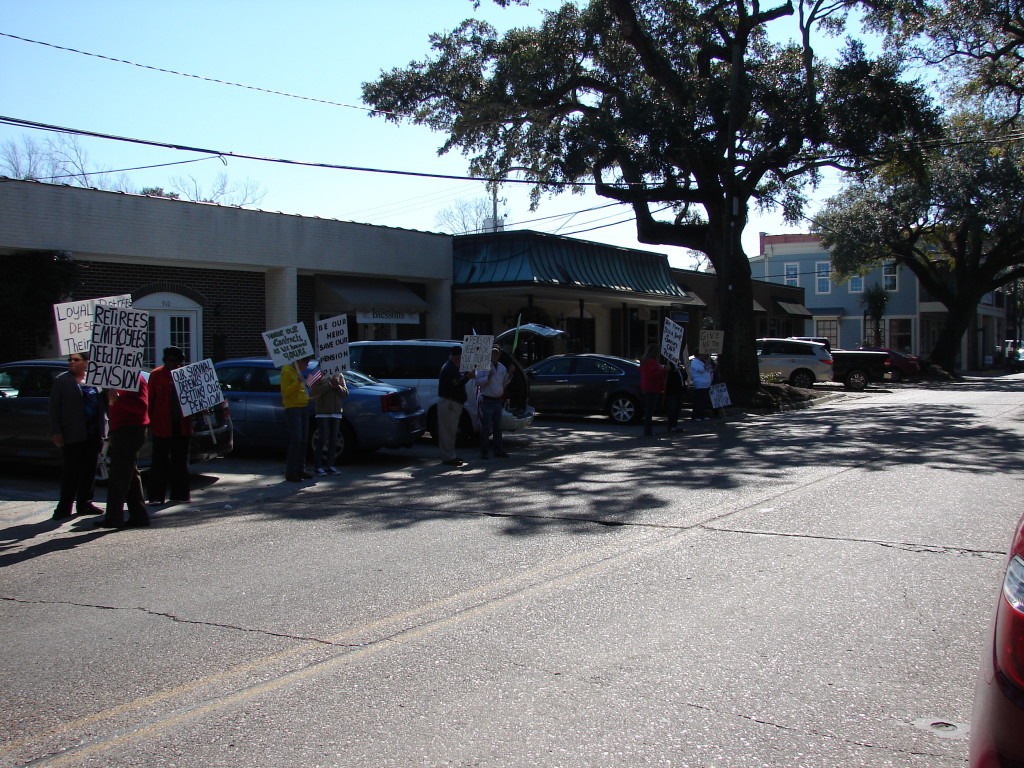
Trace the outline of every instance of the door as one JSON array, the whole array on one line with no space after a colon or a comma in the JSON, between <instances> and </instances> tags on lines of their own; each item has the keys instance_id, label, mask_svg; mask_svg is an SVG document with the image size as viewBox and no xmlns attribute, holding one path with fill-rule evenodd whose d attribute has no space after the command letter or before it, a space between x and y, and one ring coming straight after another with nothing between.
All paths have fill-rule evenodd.
<instances>
[{"instance_id":1,"label":"door","mask_svg":"<svg viewBox=\"0 0 1024 768\"><path fill-rule=\"evenodd\" d=\"M575 360L571 358L554 358L538 364L530 369L529 377L530 385L530 403L539 411L562 411L577 410L573 407L572 398L571 372Z\"/></svg>"},{"instance_id":2,"label":"door","mask_svg":"<svg viewBox=\"0 0 1024 768\"><path fill-rule=\"evenodd\" d=\"M185 352L187 364L203 359L202 340L202 307L187 297L175 293L161 292L142 297L133 303L134 308L148 310L150 317L150 324L145 361L147 367L152 368L162 363L162 351L165 347L174 346L181 348Z\"/></svg>"},{"instance_id":3,"label":"door","mask_svg":"<svg viewBox=\"0 0 1024 768\"><path fill-rule=\"evenodd\" d=\"M625 372L613 364L603 360L592 358L578 358L572 380L572 399L578 409L590 412L602 412L609 395L624 388Z\"/></svg>"}]
</instances>

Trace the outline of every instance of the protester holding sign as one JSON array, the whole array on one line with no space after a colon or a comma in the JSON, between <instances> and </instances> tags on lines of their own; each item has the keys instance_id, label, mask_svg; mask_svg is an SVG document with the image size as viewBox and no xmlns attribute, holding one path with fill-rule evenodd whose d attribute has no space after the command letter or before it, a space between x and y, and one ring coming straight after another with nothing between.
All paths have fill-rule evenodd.
<instances>
[{"instance_id":1,"label":"protester holding sign","mask_svg":"<svg viewBox=\"0 0 1024 768\"><path fill-rule=\"evenodd\" d=\"M343 401L349 394L344 377L341 373L325 374L318 369L315 374L310 376L311 386L311 396L315 404L316 423L317 429L316 451L314 456L315 474L320 475L330 474L335 475L340 474L334 464L337 451L338 436L343 416Z\"/></svg>"},{"instance_id":2,"label":"protester holding sign","mask_svg":"<svg viewBox=\"0 0 1024 768\"><path fill-rule=\"evenodd\" d=\"M145 507L141 479L137 465L138 453L144 442L148 423L148 387L145 375L137 379L138 390L107 390L110 426L108 456L110 461L106 511L104 518L96 523L97 528L147 527L151 524ZM128 520L123 516L126 503L128 510Z\"/></svg>"},{"instance_id":3,"label":"protester holding sign","mask_svg":"<svg viewBox=\"0 0 1024 768\"><path fill-rule=\"evenodd\" d=\"M693 421L707 421L711 411L710 388L713 382L714 366L708 353L700 352L690 360L690 372L694 387L693 402Z\"/></svg>"},{"instance_id":4,"label":"protester holding sign","mask_svg":"<svg viewBox=\"0 0 1024 768\"><path fill-rule=\"evenodd\" d=\"M307 385L300 372L305 370L311 358L307 356L295 360L293 364L286 364L281 370L280 385L288 435L288 442L285 479L290 482L298 482L314 477L305 470L305 458L309 435L310 411L309 405L310 401Z\"/></svg>"},{"instance_id":5,"label":"protester holding sign","mask_svg":"<svg viewBox=\"0 0 1024 768\"><path fill-rule=\"evenodd\" d=\"M69 370L56 377L49 401L50 429L53 443L62 451L62 466L59 501L53 515L54 520L70 518L74 504L79 515L103 514L103 510L93 503L95 477L105 426L105 404L99 390L95 387L85 384L85 374L88 358L88 351L69 354Z\"/></svg>"},{"instance_id":6,"label":"protester holding sign","mask_svg":"<svg viewBox=\"0 0 1024 768\"><path fill-rule=\"evenodd\" d=\"M191 416L185 416L173 381L172 371L180 368L185 363L185 354L179 347L171 346L163 349L163 365L153 369L149 379L149 415L153 452L151 469L148 476L148 496L150 504L164 504L169 485L171 501L190 502L190 478L188 465L190 442L193 431L193 421Z\"/></svg>"},{"instance_id":7,"label":"protester holding sign","mask_svg":"<svg viewBox=\"0 0 1024 768\"><path fill-rule=\"evenodd\" d=\"M668 433L679 432L678 422L686 387L687 375L685 366L675 364L670 362L666 376L665 393L665 408L668 425Z\"/></svg>"},{"instance_id":8,"label":"protester holding sign","mask_svg":"<svg viewBox=\"0 0 1024 768\"><path fill-rule=\"evenodd\" d=\"M503 403L506 388L509 382L509 377L506 367L500 363L501 349L493 346L490 359L490 369L477 369L474 377L480 396L480 447L482 459L489 459L492 447L494 456L507 459L508 455L504 450L501 420L503 411Z\"/></svg>"},{"instance_id":9,"label":"protester holding sign","mask_svg":"<svg viewBox=\"0 0 1024 768\"><path fill-rule=\"evenodd\" d=\"M667 369L659 362L660 348L659 344L650 344L642 357L639 370L641 391L644 397L644 436L653 436L653 415L665 391L665 378Z\"/></svg>"}]
</instances>

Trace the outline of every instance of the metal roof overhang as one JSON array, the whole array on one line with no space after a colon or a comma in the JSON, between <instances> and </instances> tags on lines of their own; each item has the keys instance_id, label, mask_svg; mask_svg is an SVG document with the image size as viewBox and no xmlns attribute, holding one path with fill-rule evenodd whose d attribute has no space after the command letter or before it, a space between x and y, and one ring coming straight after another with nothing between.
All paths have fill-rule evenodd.
<instances>
[{"instance_id":1,"label":"metal roof overhang","mask_svg":"<svg viewBox=\"0 0 1024 768\"><path fill-rule=\"evenodd\" d=\"M704 302L693 295L667 295L644 293L625 290L619 291L578 286L565 286L529 283L525 284L456 285L455 290L458 296L507 298L522 296L524 303L527 295L548 300L561 301L574 301L580 299L604 304L617 305L624 303L633 305L662 307L676 304L696 306L705 306Z\"/></svg>"},{"instance_id":2,"label":"metal roof overhang","mask_svg":"<svg viewBox=\"0 0 1024 768\"><path fill-rule=\"evenodd\" d=\"M364 278L316 277L315 299L318 312L334 312L348 314L358 312L366 312L375 309L385 309L406 312L426 312L429 307L428 303L416 295L397 280Z\"/></svg>"},{"instance_id":3,"label":"metal roof overhang","mask_svg":"<svg viewBox=\"0 0 1024 768\"><path fill-rule=\"evenodd\" d=\"M786 313L797 316L809 317L813 317L812 313L802 305L797 303L785 302L776 300L776 304Z\"/></svg>"}]
</instances>

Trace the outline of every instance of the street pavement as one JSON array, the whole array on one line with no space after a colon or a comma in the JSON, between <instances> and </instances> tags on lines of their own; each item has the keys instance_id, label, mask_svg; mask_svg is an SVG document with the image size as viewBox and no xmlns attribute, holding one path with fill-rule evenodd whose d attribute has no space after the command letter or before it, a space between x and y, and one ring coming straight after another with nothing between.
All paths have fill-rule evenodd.
<instances>
[{"instance_id":1,"label":"street pavement","mask_svg":"<svg viewBox=\"0 0 1024 768\"><path fill-rule=\"evenodd\" d=\"M467 447L461 470L440 466L432 445L375 453L331 478L300 486L284 482L279 458L236 456L202 466L192 504L159 508L150 529L109 533L90 530L88 518L59 525L49 521L54 489L46 473L8 467L1 470L0 609L5 651L0 658L0 765L211 766L963 766L973 679L1019 505L1024 375L923 387L877 387L824 399L808 409L777 414L737 414L652 438L598 418L545 418L510 442L510 459L482 461Z\"/></svg>"}]
</instances>

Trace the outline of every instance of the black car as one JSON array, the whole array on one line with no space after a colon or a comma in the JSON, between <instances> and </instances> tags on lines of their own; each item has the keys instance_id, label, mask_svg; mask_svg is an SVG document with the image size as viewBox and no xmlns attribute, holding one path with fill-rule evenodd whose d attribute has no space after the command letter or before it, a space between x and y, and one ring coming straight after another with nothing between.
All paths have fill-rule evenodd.
<instances>
[{"instance_id":1,"label":"black car","mask_svg":"<svg viewBox=\"0 0 1024 768\"><path fill-rule=\"evenodd\" d=\"M643 399L640 384L640 367L639 362L612 356L593 354L566 354L549 357L525 370L530 382L530 403L540 412L585 413L607 414L614 422L626 424L636 421L641 416Z\"/></svg>"},{"instance_id":2,"label":"black car","mask_svg":"<svg viewBox=\"0 0 1024 768\"><path fill-rule=\"evenodd\" d=\"M0 458L25 460L36 463L54 465L61 463L61 451L54 446L50 432L49 401L54 379L69 368L66 360L53 359L12 362L0 365ZM194 431L190 444L190 462L195 463L227 455L232 449L233 441L232 424L226 404L222 403L208 411L194 415ZM149 467L151 454L151 445L148 437L139 454L139 467ZM100 465L99 472L101 477L105 476L105 466Z\"/></svg>"}]
</instances>

